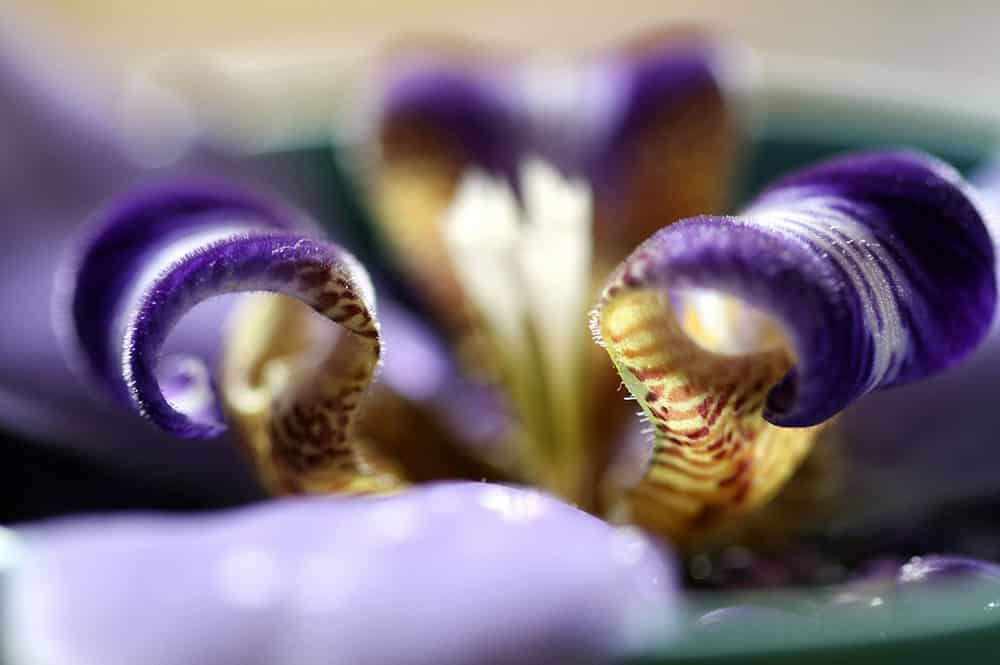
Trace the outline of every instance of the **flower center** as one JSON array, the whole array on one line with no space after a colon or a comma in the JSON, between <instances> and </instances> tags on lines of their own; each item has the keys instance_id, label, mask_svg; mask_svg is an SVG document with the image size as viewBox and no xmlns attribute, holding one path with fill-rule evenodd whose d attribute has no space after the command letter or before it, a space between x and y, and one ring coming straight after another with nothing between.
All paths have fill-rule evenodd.
<instances>
[{"instance_id":1,"label":"flower center","mask_svg":"<svg viewBox=\"0 0 1000 665\"><path fill-rule=\"evenodd\" d=\"M563 178L552 166L534 157L521 163L517 194L509 183L472 168L463 175L454 200L443 219L445 244L457 276L492 339L519 423L516 439L521 456L522 472L533 481L571 500L581 500L585 492L583 416L584 350L588 340L586 324L591 285L591 253L592 195L586 183Z\"/></svg>"}]
</instances>

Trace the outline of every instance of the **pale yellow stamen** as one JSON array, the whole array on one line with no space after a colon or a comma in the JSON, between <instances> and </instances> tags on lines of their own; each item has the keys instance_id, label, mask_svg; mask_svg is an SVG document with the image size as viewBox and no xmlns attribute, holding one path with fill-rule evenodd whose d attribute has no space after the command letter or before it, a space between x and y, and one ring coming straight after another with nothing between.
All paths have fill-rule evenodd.
<instances>
[{"instance_id":1,"label":"pale yellow stamen","mask_svg":"<svg viewBox=\"0 0 1000 665\"><path fill-rule=\"evenodd\" d=\"M537 482L571 499L581 498L583 474L582 391L586 312L589 299L592 207L590 190L581 182L564 180L551 166L538 159L528 159L520 168L521 203L509 185L478 171L467 172L443 221L445 241L456 273L468 297L483 318L501 354L511 396L522 425L522 463Z\"/></svg>"}]
</instances>

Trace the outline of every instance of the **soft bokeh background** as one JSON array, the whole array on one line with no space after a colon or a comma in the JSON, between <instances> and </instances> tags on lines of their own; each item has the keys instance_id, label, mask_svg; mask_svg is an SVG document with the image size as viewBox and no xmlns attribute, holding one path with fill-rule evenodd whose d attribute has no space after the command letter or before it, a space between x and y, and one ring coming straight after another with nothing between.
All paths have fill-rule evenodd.
<instances>
[{"instance_id":1,"label":"soft bokeh background","mask_svg":"<svg viewBox=\"0 0 1000 665\"><path fill-rule=\"evenodd\" d=\"M718 0L632 0L626 3L550 1L527 1L498 3L445 0L362 2L291 0L133 2L129 0L10 0L21 14L30 15L63 34L56 40L93 62L122 90L135 72L168 63L202 82L193 94L218 117L229 117L217 130L228 137L259 146L296 138L300 132L314 132L328 117L343 81L358 71L357 63L395 37L415 32L465 35L490 43L576 50L612 43L636 31L667 22L690 22L707 25L744 42L758 54L763 85L778 91L807 87L835 90L847 98L892 97L917 106L943 107L969 115L975 122L1000 120L1000 78L997 74L996 26L1000 24L1000 4L986 0L946 3L923 0L844 1L834 3L781 0L737 2ZM245 113L238 119L218 108Z\"/></svg>"},{"instance_id":2,"label":"soft bokeh background","mask_svg":"<svg viewBox=\"0 0 1000 665\"><path fill-rule=\"evenodd\" d=\"M458 32L506 42L579 46L615 39L655 22L679 20L706 22L731 32L770 58L783 56L833 58L905 67L950 80L995 76L996 25L1000 17L1000 6L988 0L946 3L923 0L842 1L834 3L785 0L734 2L719 0L631 0L627 3L529 2L464 2L457 0L417 0L386 2L345 2L313 0L266 0L207 2L196 0L139 3L128 0L17 0L18 4L44 10L68 26L77 26L108 55L126 54L120 64L168 49L259 45L300 48L327 47L364 48L402 30Z\"/></svg>"}]
</instances>

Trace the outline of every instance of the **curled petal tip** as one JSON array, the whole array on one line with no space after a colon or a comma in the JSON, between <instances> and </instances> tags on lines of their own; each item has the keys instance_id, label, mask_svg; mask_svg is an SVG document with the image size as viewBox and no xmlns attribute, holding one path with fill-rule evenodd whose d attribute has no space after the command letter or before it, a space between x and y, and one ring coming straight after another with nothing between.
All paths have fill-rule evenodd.
<instances>
[{"instance_id":1,"label":"curled petal tip","mask_svg":"<svg viewBox=\"0 0 1000 665\"><path fill-rule=\"evenodd\" d=\"M391 497L295 499L208 517L129 516L85 519L34 527L23 533L27 555L8 578L4 610L12 630L8 663L71 662L80 665L215 663L224 660L259 665L341 663L469 663L488 658L497 663L605 662L652 639L668 637L678 617L673 565L661 550L635 531L621 530L537 492L481 483L433 485Z\"/></svg>"},{"instance_id":2,"label":"curled petal tip","mask_svg":"<svg viewBox=\"0 0 1000 665\"><path fill-rule=\"evenodd\" d=\"M78 259L67 272L70 286L65 306L73 349L91 375L106 391L172 434L185 438L208 438L226 430L212 372L205 365L217 358L191 355L161 357L166 340L179 321L198 304L221 295L268 290L296 299L345 331L347 340L325 349L327 358L313 357L314 364L329 370L326 380L288 371L287 375L310 385L283 382L281 388L266 393L264 408L249 415L234 408L233 414L254 420L241 431L264 471L277 464L288 473L266 478L278 491L302 490L289 478L322 468L329 477L334 466L353 478L353 450L347 437L359 399L373 376L380 353L380 334L374 311L374 293L366 272L354 258L341 248L318 239L318 231L302 214L255 192L220 181L188 181L160 183L127 196L102 216L96 231L86 238ZM244 329L232 333L245 339L234 346L259 350L264 332ZM219 341L221 321L215 320L198 331L201 338Z\"/></svg>"},{"instance_id":3,"label":"curled petal tip","mask_svg":"<svg viewBox=\"0 0 1000 665\"><path fill-rule=\"evenodd\" d=\"M272 291L296 297L323 314L340 322L350 332L370 339L377 345L378 331L371 314L364 307L360 287L356 284L341 252L325 243L295 234L276 233L266 230L229 235L192 250L161 272L142 297L130 319L123 337L123 373L130 397L141 412L162 427L188 438L203 438L220 433L225 426L214 418L200 421L174 408L167 400L162 389L158 355L168 333L181 316L198 303L211 297L233 292ZM330 288L330 283L340 280L339 288Z\"/></svg>"},{"instance_id":4,"label":"curled petal tip","mask_svg":"<svg viewBox=\"0 0 1000 665\"><path fill-rule=\"evenodd\" d=\"M156 183L142 187L117 200L100 212L77 243L59 275L55 303L57 325L71 360L86 375L118 397L126 397L127 391L121 380L122 365L120 343L129 311L135 307L144 287L173 261L226 235L271 222L274 228L290 230L296 226L293 214L279 209L250 191L235 187L228 183L207 178Z\"/></svg>"},{"instance_id":5,"label":"curled petal tip","mask_svg":"<svg viewBox=\"0 0 1000 665\"><path fill-rule=\"evenodd\" d=\"M852 154L780 180L737 218L695 217L659 231L626 260L608 285L594 315L596 331L654 429L656 441L649 468L632 492L646 497L644 510L670 522L669 530L684 532L698 524L761 503L782 485L809 448L815 432L799 428L816 427L866 393L922 378L947 367L972 350L989 328L996 302L993 250L981 215L954 171L931 157L907 152Z\"/></svg>"},{"instance_id":6,"label":"curled petal tip","mask_svg":"<svg viewBox=\"0 0 1000 665\"><path fill-rule=\"evenodd\" d=\"M856 291L855 325L868 330L870 352L855 344L853 354L841 352L841 360L857 355L869 361L861 364L870 372L866 383L827 392L838 397L824 412L800 416L814 422L832 415L852 400L871 390L904 384L938 372L961 360L980 343L993 323L997 296L994 250L985 214L972 190L952 166L916 151L897 150L851 154L784 178L763 194L747 214L782 206L786 200L828 200L830 211L818 214L821 227L811 232L813 243L825 243L840 251L831 255L850 286L844 292ZM839 227L838 216L855 219L857 234ZM886 366L878 361L891 352L897 357ZM790 424L795 424L793 415L787 415Z\"/></svg>"}]
</instances>

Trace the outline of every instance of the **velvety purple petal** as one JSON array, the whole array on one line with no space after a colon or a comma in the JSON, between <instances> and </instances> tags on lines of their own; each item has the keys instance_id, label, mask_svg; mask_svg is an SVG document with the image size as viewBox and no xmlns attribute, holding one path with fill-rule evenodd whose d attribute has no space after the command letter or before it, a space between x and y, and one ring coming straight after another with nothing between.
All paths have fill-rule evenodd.
<instances>
[{"instance_id":1,"label":"velvety purple petal","mask_svg":"<svg viewBox=\"0 0 1000 665\"><path fill-rule=\"evenodd\" d=\"M676 619L674 571L659 549L635 531L619 529L537 492L486 484L433 485L387 498L325 498L285 500L235 512L189 517L142 515L87 519L40 525L24 530L23 555L7 580L4 608L11 665L40 662L71 662L77 665L240 663L244 665L417 664L604 662L651 640L668 638Z\"/></svg>"},{"instance_id":2,"label":"velvety purple petal","mask_svg":"<svg viewBox=\"0 0 1000 665\"><path fill-rule=\"evenodd\" d=\"M644 518L671 522L657 527L670 532L683 532L764 501L785 482L809 449L816 433L801 428L820 424L863 395L928 376L957 362L981 341L993 318L996 294L993 249L981 215L956 171L930 157L910 152L872 152L838 158L782 180L759 197L740 217L693 217L662 230L637 249L612 278L595 313L595 330L654 429L656 441L648 446L646 460L652 460L635 492L644 496ZM745 350L707 351L683 329L674 310L680 306L687 316L690 303L705 292L728 295L763 313L726 321L726 309L715 308L722 320L698 335L716 335L728 325L735 339L757 327L764 335ZM775 322L784 336L768 332Z\"/></svg>"},{"instance_id":3,"label":"velvety purple petal","mask_svg":"<svg viewBox=\"0 0 1000 665\"><path fill-rule=\"evenodd\" d=\"M929 379L871 396L848 409L836 422L837 441L844 467L844 495L854 497L865 510L852 511L852 517L867 528L878 529L881 522L889 530L902 532L906 538L929 542L919 533L921 521L948 502L977 500L997 492L1000 486L995 470L999 455L994 436L1000 429L1000 411L993 408L995 387L1000 384L1000 331L996 317L984 342L965 361ZM984 219L995 244L998 234L1000 191L1000 162L993 161L969 177L984 211Z\"/></svg>"},{"instance_id":4,"label":"velvety purple petal","mask_svg":"<svg viewBox=\"0 0 1000 665\"><path fill-rule=\"evenodd\" d=\"M323 312L340 303L321 289L338 274L347 287L371 290L366 275L359 277L366 282L359 287L352 281L364 272L345 251L315 239L318 233L301 214L247 190L217 181L174 181L142 189L105 211L66 272L69 291L66 301L68 343L80 362L105 389L168 431L187 438L213 437L224 429L210 385L211 375L200 360L161 362L161 348L173 327L190 308L212 297L244 291L276 291L294 295ZM205 399L183 412L173 406L194 391L202 391ZM343 314L342 321L353 331L354 311ZM358 307L357 316L370 317Z\"/></svg>"},{"instance_id":5,"label":"velvety purple petal","mask_svg":"<svg viewBox=\"0 0 1000 665\"><path fill-rule=\"evenodd\" d=\"M983 338L992 323L996 300L995 255L983 211L973 202L971 189L952 168L917 153L867 153L832 161L782 180L763 196L759 205L767 206L774 199L782 200L785 189L811 191L816 195L828 194L861 204L857 211L875 241L885 246L890 261L896 262L902 282L890 281L901 304L903 323L912 339L912 347L899 368L881 379L881 387L904 384L944 369L971 351ZM886 322L881 321L878 332L886 332Z\"/></svg>"},{"instance_id":6,"label":"velvety purple petal","mask_svg":"<svg viewBox=\"0 0 1000 665\"><path fill-rule=\"evenodd\" d=\"M768 396L764 417L779 426L805 426L822 422L859 397L874 390L914 381L952 365L974 349L988 331L996 305L993 248L981 213L969 197L966 185L952 168L923 154L901 152L875 153L844 156L787 178L770 188L739 217L697 217L660 232L632 254L610 289L655 287L718 289L768 312L783 323L798 356L798 364Z\"/></svg>"}]
</instances>

